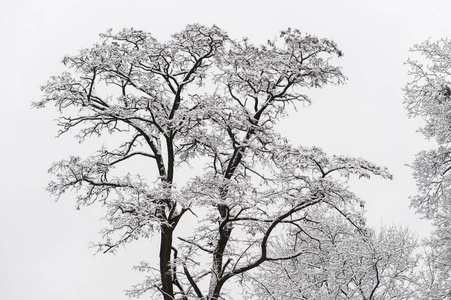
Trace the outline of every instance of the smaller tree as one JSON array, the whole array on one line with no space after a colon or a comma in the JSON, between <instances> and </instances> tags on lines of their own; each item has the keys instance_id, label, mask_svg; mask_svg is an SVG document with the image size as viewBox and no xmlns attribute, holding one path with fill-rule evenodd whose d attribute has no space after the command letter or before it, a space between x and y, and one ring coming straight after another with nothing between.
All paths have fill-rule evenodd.
<instances>
[{"instance_id":1,"label":"smaller tree","mask_svg":"<svg viewBox=\"0 0 451 300\"><path fill-rule=\"evenodd\" d=\"M369 229L362 231L335 215L324 215L322 211L312 209L302 225L302 229L292 233L275 248L280 255L290 252L290 248L303 249L303 253L292 260L265 263L264 271L249 276L246 281L249 285L254 287L254 299L261 299L356 299L368 300L401 299L414 299L416 292L416 281L414 270L417 260L414 254L416 247L416 240L407 230L392 228L382 228L379 234Z\"/></svg>"}]
</instances>

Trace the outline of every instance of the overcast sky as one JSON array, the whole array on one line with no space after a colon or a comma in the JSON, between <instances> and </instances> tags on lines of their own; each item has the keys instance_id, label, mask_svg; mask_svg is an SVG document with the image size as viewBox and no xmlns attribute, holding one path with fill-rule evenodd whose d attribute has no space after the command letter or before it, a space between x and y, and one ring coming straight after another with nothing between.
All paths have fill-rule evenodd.
<instances>
[{"instance_id":1,"label":"overcast sky","mask_svg":"<svg viewBox=\"0 0 451 300\"><path fill-rule=\"evenodd\" d=\"M148 240L132 245L114 255L94 255L89 243L97 240L101 224L102 209L92 207L76 211L74 200L67 197L56 203L44 190L50 178L46 172L52 162L66 157L82 146L69 137L56 139L56 115L51 109L37 110L29 108L31 101L41 99L40 87L52 75L59 74L63 69L60 61L65 54L75 54L79 49L90 46L98 40L98 35L110 28L117 30L127 27L149 31L160 40L164 40L190 23L200 23L208 26L216 24L235 38L246 37L257 43L262 43L287 27L334 40L346 55L338 61L348 79L347 85L312 92L313 104L298 111L283 122L281 129L297 145L322 147L327 153L361 157L388 167L394 175L394 181L373 179L354 184L354 191L365 200L369 224L375 227L397 224L410 227L421 236L427 235L427 223L419 220L409 208L409 196L416 193L409 167L416 152L434 146L415 131L422 123L407 118L403 105L403 87L408 80L405 62L409 55L408 48L431 37L433 40L451 33L451 1L402 1L388 0L316 1L311 0L245 1L173 1L134 0L130 1L20 0L0 0L0 165L0 299L11 300L38 299L54 300L127 299L123 291L139 281L142 275L131 270L131 266L152 256Z\"/></svg>"}]
</instances>

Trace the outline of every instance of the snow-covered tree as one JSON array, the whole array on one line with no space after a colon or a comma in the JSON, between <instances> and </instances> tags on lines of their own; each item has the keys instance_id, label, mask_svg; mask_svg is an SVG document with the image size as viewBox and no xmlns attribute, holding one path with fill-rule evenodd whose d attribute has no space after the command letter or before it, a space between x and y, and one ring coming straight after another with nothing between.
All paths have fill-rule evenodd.
<instances>
[{"instance_id":1,"label":"snow-covered tree","mask_svg":"<svg viewBox=\"0 0 451 300\"><path fill-rule=\"evenodd\" d=\"M301 247L279 257L273 248L273 241L287 230L302 229L310 207L323 207L325 219L328 212L334 211L357 229L363 226L359 199L348 189L347 182L351 175L368 178L372 174L391 179L387 170L362 159L327 155L317 148L294 147L275 130L275 125L284 116L288 106L310 102L305 90L345 82L340 68L331 64L333 57L343 55L334 42L301 33L291 29L281 32L280 37L260 46L253 45L247 39L236 41L216 26L208 27L195 24L176 34L167 42L159 42L148 33L131 29L102 34L100 43L62 60L69 70L59 76L52 77L43 88L44 96L35 106L55 105L62 115L59 120L60 134L75 133L80 142L92 136L101 136L106 144L86 159L74 156L54 164L49 171L57 177L47 189L58 198L68 191L76 192L78 208L97 202L105 206L108 225L103 231L103 239L98 243L99 251L113 252L120 246L141 238L149 238L160 247L159 267L144 262L137 269L150 272L145 281L129 291L129 296L139 296L144 293L159 294L164 299L222 299L226 296L223 290L225 283L259 267L265 262L292 259L304 253ZM132 166L138 165L146 170L145 174L137 174ZM161 238L152 238L158 232Z\"/></svg>"},{"instance_id":2,"label":"snow-covered tree","mask_svg":"<svg viewBox=\"0 0 451 300\"><path fill-rule=\"evenodd\" d=\"M431 220L434 226L434 230L428 244L430 250L425 265L427 265L427 282L424 289L429 291L430 299L449 299L451 292L451 283L449 279L451 274L451 158L451 45L451 41L447 39L441 39L435 42L428 40L410 49L414 54L420 56L416 59L410 59L406 62L411 68L409 74L412 78L405 88L405 103L410 116L415 117L421 117L425 122L425 126L419 130L429 139L434 139L438 145L436 149L419 152L413 164L414 174L418 188L418 195L412 197L412 204L422 216Z\"/></svg>"},{"instance_id":3,"label":"snow-covered tree","mask_svg":"<svg viewBox=\"0 0 451 300\"><path fill-rule=\"evenodd\" d=\"M276 248L278 253L283 256L290 247L298 250L302 249L302 253L294 259L266 263L260 272L248 274L244 281L253 293L249 299L271 300L278 299L316 299L321 300L338 299L369 300L400 299L428 299L418 297L417 274L415 274L417 263L417 258L414 252L417 248L416 240L408 230L393 227L389 228L382 228L378 234L371 230L359 231L348 222L336 216L324 218L324 211L315 208L304 221L302 229L291 233L291 238L286 239Z\"/></svg>"}]
</instances>

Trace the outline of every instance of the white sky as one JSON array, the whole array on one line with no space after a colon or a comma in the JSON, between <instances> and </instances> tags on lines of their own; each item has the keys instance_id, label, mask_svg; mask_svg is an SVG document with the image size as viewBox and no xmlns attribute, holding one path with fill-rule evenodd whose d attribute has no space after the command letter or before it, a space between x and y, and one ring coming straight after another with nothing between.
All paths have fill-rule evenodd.
<instances>
[{"instance_id":1,"label":"white sky","mask_svg":"<svg viewBox=\"0 0 451 300\"><path fill-rule=\"evenodd\" d=\"M94 250L88 248L89 242L97 240L101 224L101 210L94 207L75 211L75 202L67 197L55 204L44 189L50 178L46 171L53 161L66 157L76 148L83 147L70 138L54 139L57 128L53 120L56 116L51 109L35 110L30 108L31 101L40 99L40 87L52 75L58 74L62 69L60 62L63 56L89 46L98 40L98 34L109 28L118 30L126 26L144 30L163 40L189 23L216 24L236 39L245 36L258 43L275 36L279 31L289 27L334 40L346 55L339 62L349 80L346 85L312 92L313 104L286 119L281 126L295 144L321 146L328 154L341 154L362 157L389 168L396 178L392 182L374 179L355 184L354 191L367 202L368 220L372 226L399 224L410 227L421 235L427 234L427 224L418 220L409 208L408 196L415 193L415 185L405 164L411 163L415 153L432 145L415 132L421 122L408 119L402 105L403 93L401 89L408 80L404 64L411 46L428 38L446 37L451 31L450 13L451 1L437 1L354 0L346 1L281 0L275 1L206 1L154 0L110 1L0 0L0 87L2 104L0 108L0 299L11 300L35 299L58 300L106 299L113 300L128 299L122 291L140 280L142 275L130 270L131 266L157 252L148 248L148 240L132 245L115 255L93 255Z\"/></svg>"}]
</instances>

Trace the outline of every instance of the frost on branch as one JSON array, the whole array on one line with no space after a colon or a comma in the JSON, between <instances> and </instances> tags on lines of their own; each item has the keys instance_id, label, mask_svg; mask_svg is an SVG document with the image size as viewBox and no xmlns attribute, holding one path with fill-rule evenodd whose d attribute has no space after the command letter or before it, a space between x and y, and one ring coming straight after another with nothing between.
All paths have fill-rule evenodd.
<instances>
[{"instance_id":1,"label":"frost on branch","mask_svg":"<svg viewBox=\"0 0 451 300\"><path fill-rule=\"evenodd\" d=\"M109 31L101 35L99 43L63 60L69 71L53 77L43 87L43 99L33 105L40 107L54 105L61 114L58 123L60 135L73 133L81 143L92 137L101 137L104 146L87 158L74 157L55 163L50 171L55 177L48 190L58 198L69 190L77 195L77 207L99 203L106 208L105 217L109 224L103 231L103 238L98 244L100 251L108 252L139 238L150 238L158 232L159 238L151 239L154 246L159 246L159 266L153 266L143 263L138 269L150 273L147 279L129 292L130 297L145 294L160 295L164 300L185 299L223 299L225 284L269 261L289 260L303 254L295 251L281 256L273 250L273 241L288 232L308 230L304 226L321 226L317 221L311 222L311 211L316 208L326 219L335 214L359 232L365 231L359 199L348 189L348 177L368 178L373 175L391 178L387 170L364 160L340 156L328 156L318 148L293 147L275 128L279 120L287 115L287 107L310 102L307 93L308 89L343 83L345 79L340 68L332 63L334 58L343 55L334 42L288 29L277 38L257 47L247 40L233 40L219 28L194 24L173 35L169 41L160 42L144 31L125 29L117 33Z\"/></svg>"},{"instance_id":2,"label":"frost on branch","mask_svg":"<svg viewBox=\"0 0 451 300\"><path fill-rule=\"evenodd\" d=\"M142 237L149 237L157 230L156 226L167 221L158 216L158 211L163 209L169 193L168 188L161 184L151 188L146 184L140 176L133 176L129 174L119 177L109 176L110 167L99 160L88 159L83 161L78 157L72 157L67 161L62 161L54 164L49 172L57 176L58 181L51 182L48 187L48 191L58 197L69 191L75 192L77 196L77 208L90 205L96 202L102 204L106 209L105 218L111 226L102 229L103 240L97 244L100 252L115 251L117 247ZM172 193L174 198L176 193Z\"/></svg>"}]
</instances>

